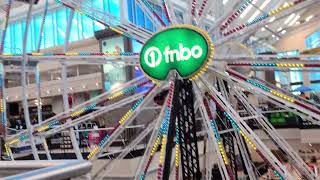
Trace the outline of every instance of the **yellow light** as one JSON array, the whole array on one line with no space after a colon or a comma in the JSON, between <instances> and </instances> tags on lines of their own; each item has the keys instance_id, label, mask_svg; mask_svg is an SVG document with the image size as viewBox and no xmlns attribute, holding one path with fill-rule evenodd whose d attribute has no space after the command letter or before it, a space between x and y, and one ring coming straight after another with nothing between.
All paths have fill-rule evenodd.
<instances>
[{"instance_id":1,"label":"yellow light","mask_svg":"<svg viewBox=\"0 0 320 180\"><path fill-rule=\"evenodd\" d=\"M9 145L17 143L19 140L20 139L15 139L10 142L9 141Z\"/></svg>"},{"instance_id":2,"label":"yellow light","mask_svg":"<svg viewBox=\"0 0 320 180\"><path fill-rule=\"evenodd\" d=\"M68 53L64 53L68 56L80 55L79 54L79 53L74 52L70 52Z\"/></svg>"},{"instance_id":3,"label":"yellow light","mask_svg":"<svg viewBox=\"0 0 320 180\"><path fill-rule=\"evenodd\" d=\"M35 56L40 56L44 54L42 53L33 53L30 55Z\"/></svg>"},{"instance_id":4,"label":"yellow light","mask_svg":"<svg viewBox=\"0 0 320 180\"><path fill-rule=\"evenodd\" d=\"M1 54L4 56L13 56L13 54Z\"/></svg>"},{"instance_id":5,"label":"yellow light","mask_svg":"<svg viewBox=\"0 0 320 180\"><path fill-rule=\"evenodd\" d=\"M112 27L110 27L110 31L111 30L118 33L122 35L124 33L120 31L119 30Z\"/></svg>"}]
</instances>

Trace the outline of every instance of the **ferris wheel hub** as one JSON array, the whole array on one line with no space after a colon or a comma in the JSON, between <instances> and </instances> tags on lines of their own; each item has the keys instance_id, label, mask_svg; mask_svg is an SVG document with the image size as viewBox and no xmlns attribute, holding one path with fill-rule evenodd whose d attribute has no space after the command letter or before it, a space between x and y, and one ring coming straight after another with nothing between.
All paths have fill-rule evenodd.
<instances>
[{"instance_id":1,"label":"ferris wheel hub","mask_svg":"<svg viewBox=\"0 0 320 180\"><path fill-rule=\"evenodd\" d=\"M176 71L183 79L192 79L197 76L205 70L208 64L213 57L214 51L214 46L210 37L207 32L197 27L190 25L179 25L175 26L172 26L157 33L146 42L140 54L140 64L141 68L148 78L158 81L166 81L171 71Z\"/></svg>"}]
</instances>

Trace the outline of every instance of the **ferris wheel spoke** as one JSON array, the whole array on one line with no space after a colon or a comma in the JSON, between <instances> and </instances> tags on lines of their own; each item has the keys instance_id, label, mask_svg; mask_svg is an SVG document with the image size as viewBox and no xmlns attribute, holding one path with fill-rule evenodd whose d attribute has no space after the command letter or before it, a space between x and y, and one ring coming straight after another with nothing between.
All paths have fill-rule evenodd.
<instances>
[{"instance_id":1,"label":"ferris wheel spoke","mask_svg":"<svg viewBox=\"0 0 320 180\"><path fill-rule=\"evenodd\" d=\"M115 109L122 107L125 105L140 99L143 95L144 94L138 94L133 97L124 98L124 99L119 101L115 103L88 114L72 120L72 121L63 124L58 126L55 126L51 127L52 125L56 125L58 120L54 120L48 123L46 123L38 128L35 128L36 131L39 131L35 137L49 137L60 132L65 130L69 128L72 128L76 126L81 123L82 123L93 120L91 119L104 114ZM28 135L28 134L23 131L17 135L14 136L17 138L11 137L7 140L7 144L9 145L18 144L25 141L29 136ZM46 131L48 128L52 128L50 130ZM46 132L41 132L44 131Z\"/></svg>"},{"instance_id":2,"label":"ferris wheel spoke","mask_svg":"<svg viewBox=\"0 0 320 180\"><path fill-rule=\"evenodd\" d=\"M297 168L301 174L311 179L316 179L317 176L311 171L307 165L298 154L294 150L277 131L261 112L254 106L249 103L249 101L246 96L243 92L238 90L238 88L234 88L235 92L235 96L241 103L245 108L248 113L252 115L252 117L255 117L256 121L261 127L273 141L276 146L280 149L285 152L291 164Z\"/></svg>"},{"instance_id":3,"label":"ferris wheel spoke","mask_svg":"<svg viewBox=\"0 0 320 180\"><path fill-rule=\"evenodd\" d=\"M173 0L162 0L165 1L166 5L167 5L167 9L169 16L171 24L176 25L174 24L178 24L178 20L174 11L174 9L171 1Z\"/></svg>"},{"instance_id":4,"label":"ferris wheel spoke","mask_svg":"<svg viewBox=\"0 0 320 180\"><path fill-rule=\"evenodd\" d=\"M132 65L137 65L139 60L139 53L126 52L116 53L109 53L93 52L87 53L89 52L69 52L67 53L31 53L27 54L28 58L30 62L66 62L64 63L73 62L78 62L90 64L98 64L96 65L103 64L111 63L115 64ZM23 58L21 54L0 54L0 58L6 61L14 61L21 62Z\"/></svg>"},{"instance_id":5,"label":"ferris wheel spoke","mask_svg":"<svg viewBox=\"0 0 320 180\"><path fill-rule=\"evenodd\" d=\"M265 85L272 89L276 90L285 94L285 95L292 96L292 93L291 92L287 92L287 91L272 84L268 82L256 77L252 77L252 81L253 80L257 81L257 83L260 83ZM300 103L305 103L311 105L309 106L316 107L318 109L320 109L320 105L313 102L309 100L302 98L298 96L294 96L294 98L300 101L302 102Z\"/></svg>"},{"instance_id":6,"label":"ferris wheel spoke","mask_svg":"<svg viewBox=\"0 0 320 180\"><path fill-rule=\"evenodd\" d=\"M273 140L275 145L285 152L288 158L292 163L292 165L296 167L299 171L300 174L305 176L311 179L316 179L316 175L312 172L310 170L303 160L301 158L293 149L280 135L273 127L270 123L260 112L260 111L253 106L249 103L247 97L243 94L244 93L238 90L241 88L237 88L234 86L233 90L235 93L234 97L235 96L244 106L248 112L248 114L252 114L252 116L250 116L250 119L256 119L256 121L260 126L267 134Z\"/></svg>"},{"instance_id":7,"label":"ferris wheel spoke","mask_svg":"<svg viewBox=\"0 0 320 180\"><path fill-rule=\"evenodd\" d=\"M237 3L236 3L232 6L231 10L225 10L228 12L226 12L220 16L218 16L218 18L215 23L212 24L209 28L208 33L211 34L219 28L226 19L231 16L233 16L229 14L232 14L233 11L232 10L237 8L237 7L241 5L242 1L243 0L238 0Z\"/></svg>"},{"instance_id":8,"label":"ferris wheel spoke","mask_svg":"<svg viewBox=\"0 0 320 180\"><path fill-rule=\"evenodd\" d=\"M211 6L213 3L213 1L209 1L209 2L208 4L208 0L203 0L201 4L197 15L198 15L198 18L202 17L203 14L206 14L207 7L206 9L207 5L209 7L211 7Z\"/></svg>"},{"instance_id":9,"label":"ferris wheel spoke","mask_svg":"<svg viewBox=\"0 0 320 180\"><path fill-rule=\"evenodd\" d=\"M253 32L269 23L270 17L268 17L263 21L257 22L245 28L237 28L240 30L234 30L227 36L217 40L215 43L215 46L220 46L229 41L233 39L236 39L248 34L249 33ZM294 12L299 11L303 9L308 7L313 6L317 3L319 3L320 1L316 0L310 0L306 1L302 1L304 2L298 4L298 5L283 11L280 11L277 15L275 22L282 19L287 17Z\"/></svg>"},{"instance_id":10,"label":"ferris wheel spoke","mask_svg":"<svg viewBox=\"0 0 320 180\"><path fill-rule=\"evenodd\" d=\"M234 68L241 67L246 68L263 71L267 70L282 71L310 71L315 72L320 71L320 63L316 61L312 60L301 60L299 57L299 60L291 59L283 59L271 60L274 58L270 58L270 60L260 60L258 59L253 61L243 60L227 62L227 66L232 68L233 66ZM313 55L311 56L318 57L319 57L319 55Z\"/></svg>"},{"instance_id":11,"label":"ferris wheel spoke","mask_svg":"<svg viewBox=\"0 0 320 180\"><path fill-rule=\"evenodd\" d=\"M130 124L137 116L140 113L144 106L145 106L150 102L152 97L156 94L163 85L163 83L157 84L159 85L154 86L146 93L141 98L136 100L136 101L129 111L127 111L123 117L119 120L119 123L110 134L111 135L106 135L96 148L88 155L88 159L93 160L91 159L96 159L102 154L104 149L108 149L112 142L124 131L124 127Z\"/></svg>"},{"instance_id":12,"label":"ferris wheel spoke","mask_svg":"<svg viewBox=\"0 0 320 180\"><path fill-rule=\"evenodd\" d=\"M318 67L319 65L320 64L316 61L312 60L309 59L315 58L319 58L320 54L302 54L297 56L283 57L280 56L275 54L276 55L255 55L251 53L249 54L251 55L239 54L223 54L219 53L214 55L214 61L224 61L228 63L228 65L233 66L257 66L260 64L263 68L264 66L269 67L276 66L278 63L280 67L282 63L284 68L286 66L284 65L292 64L300 64L311 64L306 67Z\"/></svg>"},{"instance_id":13,"label":"ferris wheel spoke","mask_svg":"<svg viewBox=\"0 0 320 180\"><path fill-rule=\"evenodd\" d=\"M272 168L277 171L275 172L283 178L292 180L294 179L290 173L288 171L284 165L278 160L261 140L245 122L244 122L236 111L226 99L214 88L211 87L209 83L205 78L201 77L200 76L200 81L209 89L210 97L216 104L217 106L223 113L226 118L230 120L234 128L236 128L238 132L239 133L243 136L248 144L250 144L254 151L255 150L266 162L267 160L271 167Z\"/></svg>"},{"instance_id":14,"label":"ferris wheel spoke","mask_svg":"<svg viewBox=\"0 0 320 180\"><path fill-rule=\"evenodd\" d=\"M67 112L63 112L43 121L40 123L33 126L34 132L41 130L39 133L45 132L49 128L53 128L48 126L51 125L49 124L54 125L60 124L60 121L64 121L65 119L75 117L87 111L98 107L96 106L99 105L109 101L115 100L118 98L128 93L126 92L131 92L136 89L136 88L144 85L148 82L150 82L149 80L145 81L142 81L144 77L138 77L128 82L121 87L116 88L110 92L106 92L95 97L86 102L85 102L74 107L68 111ZM26 133L26 131L24 130L15 135L11 136L6 140L9 142L16 142L22 139ZM128 103L126 101L122 101L122 103L117 102L112 105L118 104L118 106L120 106L124 103ZM84 121L82 120L86 117L80 117L75 121L79 120ZM89 114L85 116L90 118L90 114ZM104 108L108 108L110 107L106 107ZM55 128L55 126L52 127Z\"/></svg>"},{"instance_id":15,"label":"ferris wheel spoke","mask_svg":"<svg viewBox=\"0 0 320 180\"><path fill-rule=\"evenodd\" d=\"M161 138L163 126L166 122L166 118L168 115L168 109L166 105L166 104L170 103L171 99L170 95L166 95L165 103L162 107L153 130L150 138L149 139L148 144L145 150L144 154L139 162L134 178L135 180L140 179L144 179L144 178L147 174L150 165L152 161L156 151L161 142Z\"/></svg>"},{"instance_id":16,"label":"ferris wheel spoke","mask_svg":"<svg viewBox=\"0 0 320 180\"><path fill-rule=\"evenodd\" d=\"M161 23L160 24L163 26L161 27L165 27L167 26L163 19L162 18L158 13L147 0L137 0L138 3L146 9L146 10L152 12L150 13L151 17L156 17L157 21Z\"/></svg>"},{"instance_id":17,"label":"ferris wheel spoke","mask_svg":"<svg viewBox=\"0 0 320 180\"><path fill-rule=\"evenodd\" d=\"M319 118L320 120L320 115L319 110L316 105L311 102L305 101L296 97L294 97L288 93L282 90L277 89L273 89L273 88L252 79L246 77L234 71L229 69L228 72L228 77L232 79L233 81L238 83L249 91L258 96L262 97L267 100L285 109L306 119L315 124L319 125L320 123ZM226 76L226 74L215 69L214 71L222 76ZM208 68L212 70L214 69Z\"/></svg>"},{"instance_id":18,"label":"ferris wheel spoke","mask_svg":"<svg viewBox=\"0 0 320 180\"><path fill-rule=\"evenodd\" d=\"M125 146L124 150L121 151L121 152L116 158L112 159L109 161L98 171L96 176L92 177L93 178L97 180L101 180L109 174L110 172L114 167L116 163L116 160L120 160L124 158L145 138L153 129L155 125L155 122L153 121L146 127L145 127L143 131L139 133L139 134L129 145ZM98 158L105 156L103 155L99 157Z\"/></svg>"},{"instance_id":19,"label":"ferris wheel spoke","mask_svg":"<svg viewBox=\"0 0 320 180\"><path fill-rule=\"evenodd\" d=\"M244 141L243 142L243 138L240 137L238 133L234 133L233 138L236 140L239 150L241 150L240 156L241 155L243 159L243 168L246 168L250 179L257 179L256 174L258 174L256 169L253 164L251 160L250 155L248 151ZM210 111L212 110L209 108L209 104L207 99L205 99L204 102L206 108L209 116L211 120L210 125L209 123L208 127L211 127L216 134L216 137L218 137L220 133L221 133L224 131L234 131L238 130L233 127L229 128L227 124L223 123L223 122L222 118L221 121L224 125L226 129L227 130L225 130L218 132L218 127L215 123L214 119L212 119L212 114ZM225 86L225 84L224 83L219 85L221 91L222 90L223 91L221 88L221 86ZM223 93L220 94L225 96L223 97L226 97L226 93L221 92ZM229 161L228 164L230 163L231 165L232 161ZM210 99L210 96L206 95L208 96L208 99Z\"/></svg>"},{"instance_id":20,"label":"ferris wheel spoke","mask_svg":"<svg viewBox=\"0 0 320 180\"><path fill-rule=\"evenodd\" d=\"M214 152L217 155L218 159L219 168L221 176L226 180L234 179L234 177L231 171L230 165L229 164L229 160L226 154L224 149L223 144L220 140L220 136L216 129L217 129L217 124L216 126L215 121L212 116L211 113L210 109L206 106L205 101L206 103L206 99L203 100L203 97L201 96L199 86L197 85L198 86L194 86L197 101L198 101L200 108L200 112L204 120L204 124L210 141L209 145L211 145Z\"/></svg>"},{"instance_id":21,"label":"ferris wheel spoke","mask_svg":"<svg viewBox=\"0 0 320 180\"><path fill-rule=\"evenodd\" d=\"M245 87L249 87L253 88L262 95L267 97L267 99L273 99L279 102L280 102L286 106L292 107L298 111L301 111L302 108L304 113L313 118L308 118L314 123L320 125L320 111L314 104L310 102L306 102L291 95L287 92L283 90L281 91L278 90L268 86L268 85L260 83L252 79L246 77L230 69L226 71L230 74L229 75L233 77L240 83Z\"/></svg>"},{"instance_id":22,"label":"ferris wheel spoke","mask_svg":"<svg viewBox=\"0 0 320 180\"><path fill-rule=\"evenodd\" d=\"M253 0L250 0L246 1L239 1L236 5L236 6L240 6L235 10L237 11L232 12L231 15L230 15L224 20L222 22L219 26L220 26L220 31L223 31L225 29L235 20L249 7Z\"/></svg>"},{"instance_id":23,"label":"ferris wheel spoke","mask_svg":"<svg viewBox=\"0 0 320 180\"><path fill-rule=\"evenodd\" d=\"M265 95L264 93L260 93L261 91L254 86L250 84L248 84L240 79L236 78L232 76L229 76L229 74L225 74L224 72L220 72L217 70L215 70L216 75L227 78L231 78L235 83L240 83L242 87L246 89L249 93L250 92L255 95L261 97L266 100L277 106L281 108L285 111L291 112L299 116L304 119L309 121L315 124L319 124L317 123L318 119L313 116L309 116L309 114L305 112L305 110L304 108L302 112L297 106L288 106L286 102L287 101L282 101L278 99L274 99L273 97ZM314 105L313 107L318 107L319 110L319 105L315 105L314 103L308 101L300 98L298 97L294 97L305 103ZM283 91L276 88L274 89L276 89L279 91L283 92ZM261 86L259 87L263 87L265 86ZM266 88L267 87L263 88L266 89Z\"/></svg>"},{"instance_id":24,"label":"ferris wheel spoke","mask_svg":"<svg viewBox=\"0 0 320 180\"><path fill-rule=\"evenodd\" d=\"M227 29L225 33L224 31L224 36L227 36L231 34L242 30L254 24L261 22L266 19L274 16L274 15L291 8L297 6L305 0L296 0L293 2L291 2L279 7L279 8L274 9L267 13L262 13L264 14L252 20L245 23L239 25L234 28L228 30Z\"/></svg>"}]
</instances>

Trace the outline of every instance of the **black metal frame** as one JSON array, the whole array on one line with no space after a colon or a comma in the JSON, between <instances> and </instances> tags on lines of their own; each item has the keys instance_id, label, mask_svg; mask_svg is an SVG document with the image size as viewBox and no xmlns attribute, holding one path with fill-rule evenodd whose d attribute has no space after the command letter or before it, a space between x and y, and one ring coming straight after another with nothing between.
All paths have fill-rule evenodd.
<instances>
[{"instance_id":1,"label":"black metal frame","mask_svg":"<svg viewBox=\"0 0 320 180\"><path fill-rule=\"evenodd\" d=\"M170 170L172 151L174 143L173 139L175 134L175 120L177 119L179 127L179 134L180 154L182 173L182 179L201 179L201 173L200 168L198 146L197 144L198 140L196 134L196 125L194 105L194 94L192 86L192 82L188 80L175 80L175 89L172 106L173 106L170 121L166 151L165 164L163 170L163 180L169 179L170 174Z\"/></svg>"}]
</instances>

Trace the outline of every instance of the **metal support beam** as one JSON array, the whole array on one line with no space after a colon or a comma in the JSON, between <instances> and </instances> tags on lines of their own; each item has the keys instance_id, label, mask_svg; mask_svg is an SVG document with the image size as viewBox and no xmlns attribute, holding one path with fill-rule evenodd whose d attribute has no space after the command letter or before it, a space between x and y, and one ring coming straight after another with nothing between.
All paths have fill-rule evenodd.
<instances>
[{"instance_id":1,"label":"metal support beam","mask_svg":"<svg viewBox=\"0 0 320 180\"><path fill-rule=\"evenodd\" d=\"M31 0L30 3L26 21L26 25L24 34L23 43L23 52L22 71L22 75L21 79L22 83L22 97L23 101L22 101L24 113L24 116L28 133L30 140L31 147L32 149L32 153L35 160L39 160L39 158L36 145L35 144L34 138L32 133L33 129L30 120L29 111L28 107L27 94L28 94L26 80L26 73L25 68L28 61L28 57L26 55L27 51L26 46L28 39L28 32L31 19L31 14L34 0Z\"/></svg>"},{"instance_id":2,"label":"metal support beam","mask_svg":"<svg viewBox=\"0 0 320 180\"><path fill-rule=\"evenodd\" d=\"M149 103L154 96L155 94L159 92L161 87L163 87L163 83L159 83L158 85L154 86L151 90L143 100L141 104L137 107L125 121L116 128L110 136L102 145L98 150L96 154L94 155L92 159L96 159L97 158L102 154L104 149L108 149L112 142L122 133L125 128L124 127L130 124L137 116L141 111L141 109Z\"/></svg>"},{"instance_id":3,"label":"metal support beam","mask_svg":"<svg viewBox=\"0 0 320 180\"><path fill-rule=\"evenodd\" d=\"M249 103L247 98L244 93L239 91L235 88L237 98L239 98L239 101L242 103L249 113L256 116L256 121L264 131L273 141L276 146L278 146L281 151L285 153L292 165L296 167L298 171L308 179L317 179L317 177L308 167L302 159L286 141L281 136L271 124L260 112L257 108L253 106Z\"/></svg>"},{"instance_id":4,"label":"metal support beam","mask_svg":"<svg viewBox=\"0 0 320 180\"><path fill-rule=\"evenodd\" d=\"M212 129L211 131L211 126L210 122L211 120L207 113L203 99L203 95L202 95L198 84L197 83L194 85L194 89L197 101L199 102L200 112L204 120L204 126L208 135L209 144L216 155L218 159L218 165L221 177L224 180L232 180L233 178L233 176L228 172L228 168L224 162L222 155L220 152L218 143L217 138L213 131Z\"/></svg>"},{"instance_id":5,"label":"metal support beam","mask_svg":"<svg viewBox=\"0 0 320 180\"><path fill-rule=\"evenodd\" d=\"M283 178L294 179L291 173L287 170L285 166L281 164L281 163L272 153L261 140L252 130L249 126L242 121L241 122L241 118L239 115L234 109L229 102L225 100L225 98L220 95L212 86L210 86L207 80L203 78L200 78L201 82L209 89L211 93L213 93L217 101L219 101L220 105L229 115L239 127L242 131L246 137L249 137L251 141L255 144L256 148L258 151L270 164Z\"/></svg>"},{"instance_id":6,"label":"metal support beam","mask_svg":"<svg viewBox=\"0 0 320 180\"><path fill-rule=\"evenodd\" d=\"M64 63L62 63L62 86L64 111L68 112L69 110L68 92L68 88L67 69L67 65ZM71 127L70 130L70 137L73 148L75 153L78 160L82 160L83 158L81 153L79 147L75 134L74 129L74 127ZM72 20L74 16L74 11L72 10L71 9L70 13L67 26L65 39L64 46L64 52L66 53L68 50L69 38L72 24ZM66 120L70 122L72 120L70 119Z\"/></svg>"},{"instance_id":7,"label":"metal support beam","mask_svg":"<svg viewBox=\"0 0 320 180\"><path fill-rule=\"evenodd\" d=\"M193 86L191 81L187 80L176 80L175 87L175 93L173 103L173 117L177 120L179 127L179 136L181 159L182 175L183 179L201 179L201 175L199 157L198 147L197 142L196 127L194 105L194 101ZM174 126L174 121L172 121L172 122ZM170 156L172 154L167 154L168 155ZM172 139L174 135L173 133Z\"/></svg>"},{"instance_id":8,"label":"metal support beam","mask_svg":"<svg viewBox=\"0 0 320 180\"><path fill-rule=\"evenodd\" d=\"M152 122L140 133L139 134L130 144L126 146L124 150L115 158L109 161L102 169L98 171L97 176L93 177L93 178L97 180L101 180L111 171L114 166L114 163L118 160L122 159L130 153L134 147L138 145L153 129L153 128L156 123L154 122Z\"/></svg>"}]
</instances>

